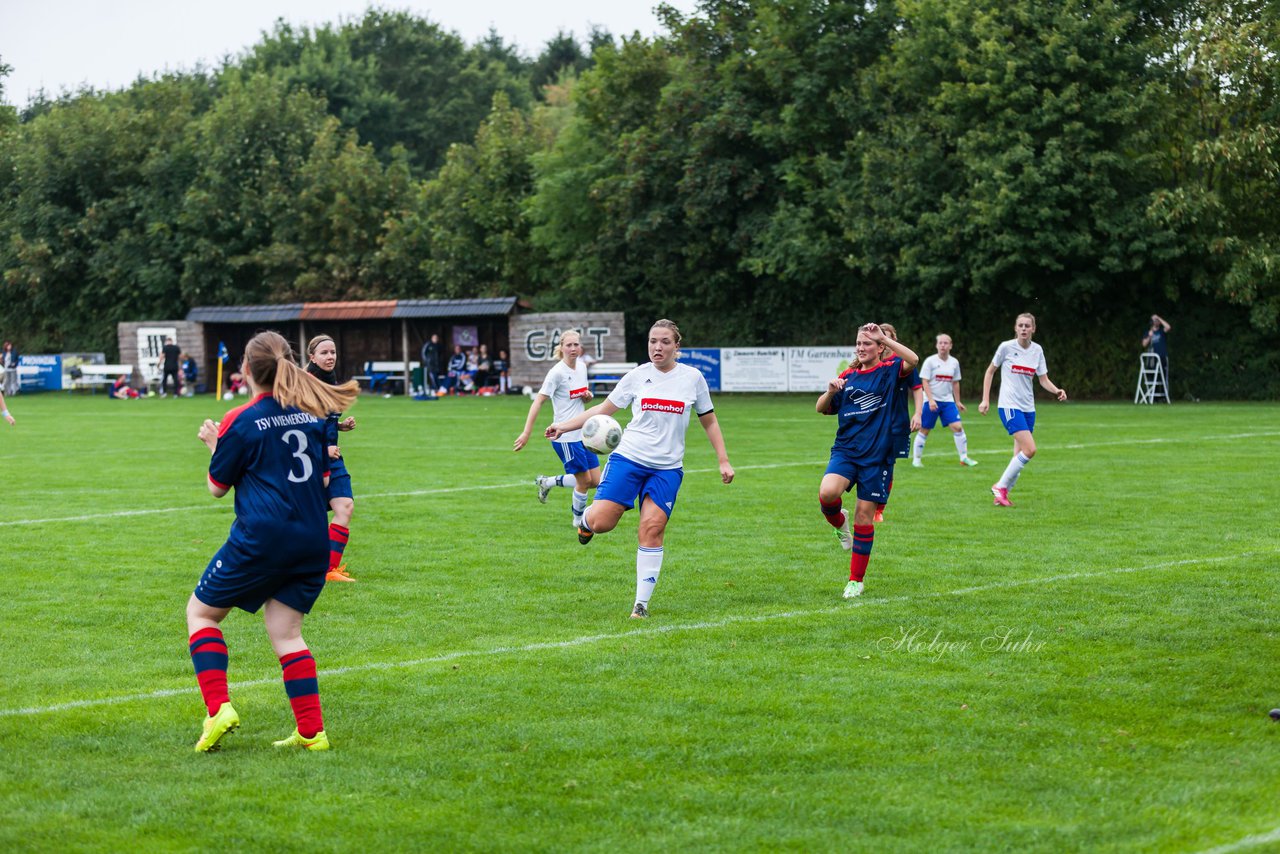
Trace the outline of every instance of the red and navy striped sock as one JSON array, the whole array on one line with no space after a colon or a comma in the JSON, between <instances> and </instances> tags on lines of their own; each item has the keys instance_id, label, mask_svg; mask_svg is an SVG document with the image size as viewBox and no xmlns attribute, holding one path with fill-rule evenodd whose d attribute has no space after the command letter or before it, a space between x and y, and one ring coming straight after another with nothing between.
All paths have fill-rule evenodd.
<instances>
[{"instance_id":1,"label":"red and navy striped sock","mask_svg":"<svg viewBox=\"0 0 1280 854\"><path fill-rule=\"evenodd\" d=\"M349 538L349 529L332 522L329 527L330 553L330 570L336 569L341 564L344 550Z\"/></svg>"},{"instance_id":2,"label":"red and navy striped sock","mask_svg":"<svg viewBox=\"0 0 1280 854\"><path fill-rule=\"evenodd\" d=\"M833 504L830 504L820 501L821 511L828 522L832 527L839 528L845 523L845 515L842 511L842 500L838 497Z\"/></svg>"},{"instance_id":3,"label":"red and navy striped sock","mask_svg":"<svg viewBox=\"0 0 1280 854\"><path fill-rule=\"evenodd\" d=\"M223 635L219 628L213 627L199 630L189 637L189 647L196 675L209 716L215 715L223 704L229 702L227 673L228 661L228 652Z\"/></svg>"},{"instance_id":4,"label":"red and navy striped sock","mask_svg":"<svg viewBox=\"0 0 1280 854\"><path fill-rule=\"evenodd\" d=\"M295 716L299 734L306 738L310 738L323 729L323 724L315 660L307 648L280 657L285 689Z\"/></svg>"},{"instance_id":5,"label":"red and navy striped sock","mask_svg":"<svg viewBox=\"0 0 1280 854\"><path fill-rule=\"evenodd\" d=\"M860 582L864 579L873 545L874 537L874 525L858 525L854 524L853 529L853 543L851 553L850 580Z\"/></svg>"}]
</instances>

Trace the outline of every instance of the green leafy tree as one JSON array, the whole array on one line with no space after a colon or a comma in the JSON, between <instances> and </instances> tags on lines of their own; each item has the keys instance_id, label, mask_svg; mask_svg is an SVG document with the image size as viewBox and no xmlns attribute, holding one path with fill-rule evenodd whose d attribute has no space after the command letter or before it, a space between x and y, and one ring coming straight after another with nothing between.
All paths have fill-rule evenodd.
<instances>
[{"instance_id":1,"label":"green leafy tree","mask_svg":"<svg viewBox=\"0 0 1280 854\"><path fill-rule=\"evenodd\" d=\"M473 145L453 145L437 177L428 183L423 191L426 213L422 223L428 248L422 268L433 293L449 296L487 296L530 292L539 253L532 247L524 208L533 188L532 155L547 147L547 139L530 117L512 106L504 94L495 96L492 112L479 129Z\"/></svg>"},{"instance_id":2,"label":"green leafy tree","mask_svg":"<svg viewBox=\"0 0 1280 854\"><path fill-rule=\"evenodd\" d=\"M914 306L972 309L974 295L1007 295L1080 309L1114 298L1117 282L1140 280L1159 248L1170 244L1172 235L1151 229L1144 213L1155 174L1148 114L1157 103L1146 61L1148 48L1141 23L1118 3L1091 3L1089 9L1029 1L948 3L937 0L904 0L899 5L904 23L876 76L865 81L861 95L874 101L879 120L855 140L856 171L848 170L844 201L856 268L912 295Z\"/></svg>"},{"instance_id":3,"label":"green leafy tree","mask_svg":"<svg viewBox=\"0 0 1280 854\"><path fill-rule=\"evenodd\" d=\"M1169 83L1164 155L1166 185L1151 204L1152 228L1173 228L1182 240L1185 277L1196 289L1248 309L1252 326L1273 333L1280 328L1280 81L1280 10L1271 2L1189 2L1168 20L1168 49L1161 57Z\"/></svg>"},{"instance_id":4,"label":"green leafy tree","mask_svg":"<svg viewBox=\"0 0 1280 854\"><path fill-rule=\"evenodd\" d=\"M284 81L291 88L301 88L324 98L329 112L357 131L361 142L371 143L385 163L391 163L399 146L415 174L429 174L441 165L449 145L472 139L496 92L505 92L514 104L525 105L531 100L525 77L512 69L522 68L517 55L494 34L470 49L459 36L408 12L370 9L360 20L310 29L281 23L245 56L232 74L266 72Z\"/></svg>"},{"instance_id":5,"label":"green leafy tree","mask_svg":"<svg viewBox=\"0 0 1280 854\"><path fill-rule=\"evenodd\" d=\"M184 143L185 130L199 104L201 84L187 77L140 83L129 94L83 95L62 101L7 135L5 148L11 169L0 211L0 266L3 270L0 313L9 328L21 329L33 349L57 349L70 346L115 350L114 326L120 320L173 315L183 310L178 287L181 250L174 227L174 203L195 165Z\"/></svg>"},{"instance_id":6,"label":"green leafy tree","mask_svg":"<svg viewBox=\"0 0 1280 854\"><path fill-rule=\"evenodd\" d=\"M291 90L284 83L261 74L229 81L214 106L189 127L190 139L199 167L184 195L179 223L185 245L181 292L186 305L231 304L271 301L274 293L288 293L296 278L306 270L305 252L294 242L277 238L300 231L298 200L301 189L301 177L316 138L328 124L324 100L303 91Z\"/></svg>"}]
</instances>

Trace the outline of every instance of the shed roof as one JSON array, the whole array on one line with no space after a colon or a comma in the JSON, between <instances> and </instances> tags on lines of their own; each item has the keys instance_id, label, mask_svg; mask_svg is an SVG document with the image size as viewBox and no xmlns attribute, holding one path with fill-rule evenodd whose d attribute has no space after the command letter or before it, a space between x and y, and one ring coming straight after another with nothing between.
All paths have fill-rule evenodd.
<instances>
[{"instance_id":1,"label":"shed roof","mask_svg":"<svg viewBox=\"0 0 1280 854\"><path fill-rule=\"evenodd\" d=\"M188 322L261 323L283 322L298 319L304 304L300 303L285 304L249 306L216 306L194 307L190 310L186 318Z\"/></svg>"},{"instance_id":2,"label":"shed roof","mask_svg":"<svg viewBox=\"0 0 1280 854\"><path fill-rule=\"evenodd\" d=\"M242 306L194 306L187 315L186 321L206 323L273 323L303 320L350 320L406 318L413 319L494 316L510 315L518 303L516 297L440 300L417 299L332 302Z\"/></svg>"}]
</instances>

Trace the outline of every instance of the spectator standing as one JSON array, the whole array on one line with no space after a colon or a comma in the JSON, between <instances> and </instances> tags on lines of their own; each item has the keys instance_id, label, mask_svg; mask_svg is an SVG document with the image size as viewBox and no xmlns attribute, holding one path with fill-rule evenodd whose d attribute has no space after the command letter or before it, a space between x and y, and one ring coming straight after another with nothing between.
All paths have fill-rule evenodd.
<instances>
[{"instance_id":1,"label":"spectator standing","mask_svg":"<svg viewBox=\"0 0 1280 854\"><path fill-rule=\"evenodd\" d=\"M426 389L433 395L440 386L440 378L442 358L442 347L438 334L432 334L429 339L423 346L421 352L421 361Z\"/></svg>"},{"instance_id":2,"label":"spectator standing","mask_svg":"<svg viewBox=\"0 0 1280 854\"><path fill-rule=\"evenodd\" d=\"M488 353L487 346L482 343L479 348L477 363L476 383L477 387L487 387L493 385L492 372L492 361Z\"/></svg>"},{"instance_id":3,"label":"spectator standing","mask_svg":"<svg viewBox=\"0 0 1280 854\"><path fill-rule=\"evenodd\" d=\"M1156 314L1152 314L1150 326L1143 339L1142 344L1145 349L1156 354L1159 358L1164 376L1166 398L1172 400L1169 396L1169 371L1167 341L1167 337L1172 325Z\"/></svg>"},{"instance_id":4,"label":"spectator standing","mask_svg":"<svg viewBox=\"0 0 1280 854\"><path fill-rule=\"evenodd\" d=\"M509 362L506 350L499 350L498 357L492 362L492 371L494 379L498 386L498 394L510 394Z\"/></svg>"},{"instance_id":5,"label":"spectator standing","mask_svg":"<svg viewBox=\"0 0 1280 854\"><path fill-rule=\"evenodd\" d=\"M180 369L181 365L182 353L173 337L166 337L162 352L162 374L159 387L159 392L162 397L166 395L166 389L168 378L172 375L175 398L180 396L182 388Z\"/></svg>"},{"instance_id":6,"label":"spectator standing","mask_svg":"<svg viewBox=\"0 0 1280 854\"><path fill-rule=\"evenodd\" d=\"M0 356L0 364L3 368L3 394L12 396L20 392L20 385L18 369L20 356L18 352L11 341L4 341L3 350Z\"/></svg>"}]
</instances>

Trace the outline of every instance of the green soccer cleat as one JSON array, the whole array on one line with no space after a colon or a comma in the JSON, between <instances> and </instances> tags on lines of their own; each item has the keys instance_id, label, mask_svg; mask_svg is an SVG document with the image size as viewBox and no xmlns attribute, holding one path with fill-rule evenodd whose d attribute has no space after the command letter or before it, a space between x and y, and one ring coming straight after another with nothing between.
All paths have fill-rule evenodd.
<instances>
[{"instance_id":1,"label":"green soccer cleat","mask_svg":"<svg viewBox=\"0 0 1280 854\"><path fill-rule=\"evenodd\" d=\"M237 713L229 702L222 704L217 713L205 719L201 736L193 749L197 752L210 752L219 750L221 746L220 741L226 735L236 730L241 723Z\"/></svg>"},{"instance_id":2,"label":"green soccer cleat","mask_svg":"<svg viewBox=\"0 0 1280 854\"><path fill-rule=\"evenodd\" d=\"M859 581L850 580L844 589L843 594L843 599L852 599L861 596L864 588L864 583Z\"/></svg>"},{"instance_id":3,"label":"green soccer cleat","mask_svg":"<svg viewBox=\"0 0 1280 854\"><path fill-rule=\"evenodd\" d=\"M853 544L853 536L850 530L848 514L846 517L844 524L834 529L841 548L846 551L850 551Z\"/></svg>"},{"instance_id":4,"label":"green soccer cleat","mask_svg":"<svg viewBox=\"0 0 1280 854\"><path fill-rule=\"evenodd\" d=\"M296 728L293 733L285 739L272 742L275 748L299 747L306 750L317 751L330 749L330 744L326 734L322 729L310 738L302 737Z\"/></svg>"},{"instance_id":5,"label":"green soccer cleat","mask_svg":"<svg viewBox=\"0 0 1280 854\"><path fill-rule=\"evenodd\" d=\"M966 456L961 459L961 465L968 467L977 466L979 461L974 460L967 456Z\"/></svg>"},{"instance_id":6,"label":"green soccer cleat","mask_svg":"<svg viewBox=\"0 0 1280 854\"><path fill-rule=\"evenodd\" d=\"M912 466L918 468L924 467L922 459L913 457L912 460Z\"/></svg>"}]
</instances>

